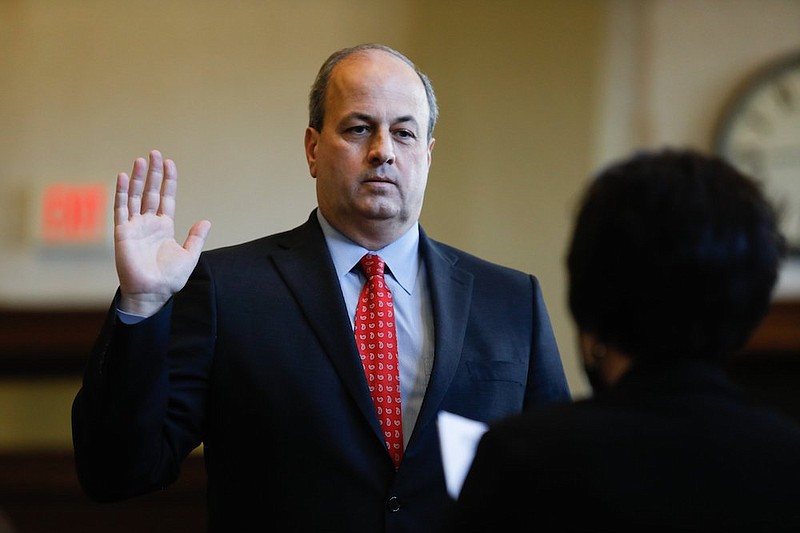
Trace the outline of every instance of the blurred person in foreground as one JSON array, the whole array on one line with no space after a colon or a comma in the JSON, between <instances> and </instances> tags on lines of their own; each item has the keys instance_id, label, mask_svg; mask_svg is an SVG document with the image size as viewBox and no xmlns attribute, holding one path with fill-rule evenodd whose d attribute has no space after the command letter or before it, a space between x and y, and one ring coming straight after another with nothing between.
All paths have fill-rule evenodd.
<instances>
[{"instance_id":1,"label":"blurred person in foreground","mask_svg":"<svg viewBox=\"0 0 800 533\"><path fill-rule=\"evenodd\" d=\"M569 390L538 281L535 276L491 263L429 238L418 223L430 167L438 109L431 82L407 57L386 45L368 44L336 51L324 62L310 92L308 125L303 136L309 173L315 180L318 206L299 227L249 242L200 253L211 223L196 222L183 246L174 240L174 219L177 176L176 164L154 149L147 160L137 157L131 175L118 174L115 207L115 249L119 288L86 370L82 387L73 402L73 437L78 475L85 492L98 501L114 501L161 489L177 479L183 459L202 442L207 474L209 531L416 533L439 530L448 501L436 424L437 413L444 410L487 422L522 411L526 407L569 399ZM367 315L383 315L374 340L367 339ZM376 289L372 296L361 296L365 284Z\"/></svg>"},{"instance_id":2,"label":"blurred person in foreground","mask_svg":"<svg viewBox=\"0 0 800 533\"><path fill-rule=\"evenodd\" d=\"M483 436L453 512L450 531L800 531L800 427L787 417L749 399L725 374L726 360L742 348L768 309L785 247L773 210L756 183L721 160L688 150L643 151L605 169L588 187L579 210L567 259L570 309L578 330L581 355L594 395L574 403L534 410L493 424Z\"/></svg>"}]
</instances>

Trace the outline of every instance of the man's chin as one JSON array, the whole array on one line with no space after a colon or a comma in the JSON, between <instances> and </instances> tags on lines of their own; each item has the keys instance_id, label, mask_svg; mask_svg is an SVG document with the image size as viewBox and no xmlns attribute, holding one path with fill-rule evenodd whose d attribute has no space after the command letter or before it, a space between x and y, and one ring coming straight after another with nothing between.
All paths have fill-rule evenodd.
<instances>
[{"instance_id":1,"label":"man's chin","mask_svg":"<svg viewBox=\"0 0 800 533\"><path fill-rule=\"evenodd\" d=\"M401 211L396 204L383 201L373 201L369 202L366 202L359 206L358 213L361 217L368 220L372 220L376 222L385 221L390 221L401 217Z\"/></svg>"}]
</instances>

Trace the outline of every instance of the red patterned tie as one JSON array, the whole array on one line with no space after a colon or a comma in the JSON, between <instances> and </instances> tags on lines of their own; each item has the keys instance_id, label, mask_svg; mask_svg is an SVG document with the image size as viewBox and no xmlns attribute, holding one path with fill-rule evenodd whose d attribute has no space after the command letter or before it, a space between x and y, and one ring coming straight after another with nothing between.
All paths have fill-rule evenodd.
<instances>
[{"instance_id":1,"label":"red patterned tie","mask_svg":"<svg viewBox=\"0 0 800 533\"><path fill-rule=\"evenodd\" d=\"M397 469L403 454L403 447L400 388L394 311L391 292L384 282L384 262L378 255L366 254L359 263L367 278L358 301L355 319L355 336L365 374L383 432L387 448Z\"/></svg>"}]
</instances>

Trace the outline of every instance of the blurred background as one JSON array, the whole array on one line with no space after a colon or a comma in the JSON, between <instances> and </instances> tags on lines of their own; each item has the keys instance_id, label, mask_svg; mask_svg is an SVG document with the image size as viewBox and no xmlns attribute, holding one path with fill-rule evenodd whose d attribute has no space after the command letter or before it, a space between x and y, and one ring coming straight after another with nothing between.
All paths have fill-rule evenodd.
<instances>
[{"instance_id":1,"label":"blurred background","mask_svg":"<svg viewBox=\"0 0 800 533\"><path fill-rule=\"evenodd\" d=\"M541 282L574 396L589 393L579 367L573 326L567 310L564 255L579 194L598 168L637 149L671 145L713 151L715 133L737 95L754 75L777 58L800 52L800 0L81 0L0 0L0 472L0 502L19 531L45 530L56 522L89 531L84 513L106 513L81 501L71 473L69 409L80 382L82 363L116 287L110 217L114 177L154 147L176 161L181 176L176 229L180 240L194 220L208 218L214 223L206 248L231 244L297 226L315 206L314 187L305 162L302 140L307 121L307 93L319 66L334 49L375 40L402 50L430 76L439 97L441 112L422 223L429 235L491 260L535 274ZM773 318L749 351L800 355L796 330L800 268L792 258L781 275ZM179 495L167 507L187 509L166 531L191 531L203 477L189 473L186 499ZM83 213L84 233L63 234L64 215L74 208ZM150 512L165 528L171 523L153 506ZM63 218L43 222L54 208ZM141 508L127 507L127 513L142 515Z\"/></svg>"}]
</instances>

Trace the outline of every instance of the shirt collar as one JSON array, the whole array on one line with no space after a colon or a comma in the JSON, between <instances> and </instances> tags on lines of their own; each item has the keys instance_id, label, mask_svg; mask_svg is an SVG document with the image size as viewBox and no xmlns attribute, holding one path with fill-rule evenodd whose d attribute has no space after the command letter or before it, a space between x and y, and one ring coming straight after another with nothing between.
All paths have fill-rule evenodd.
<instances>
[{"instance_id":1,"label":"shirt collar","mask_svg":"<svg viewBox=\"0 0 800 533\"><path fill-rule=\"evenodd\" d=\"M358 263L361 258L368 252L376 253L383 259L391 275L405 292L412 294L420 266L420 260L418 251L419 239L419 224L415 224L404 234L394 242L379 250L368 250L355 243L330 225L330 224L317 209L317 217L320 224L340 282Z\"/></svg>"}]
</instances>

